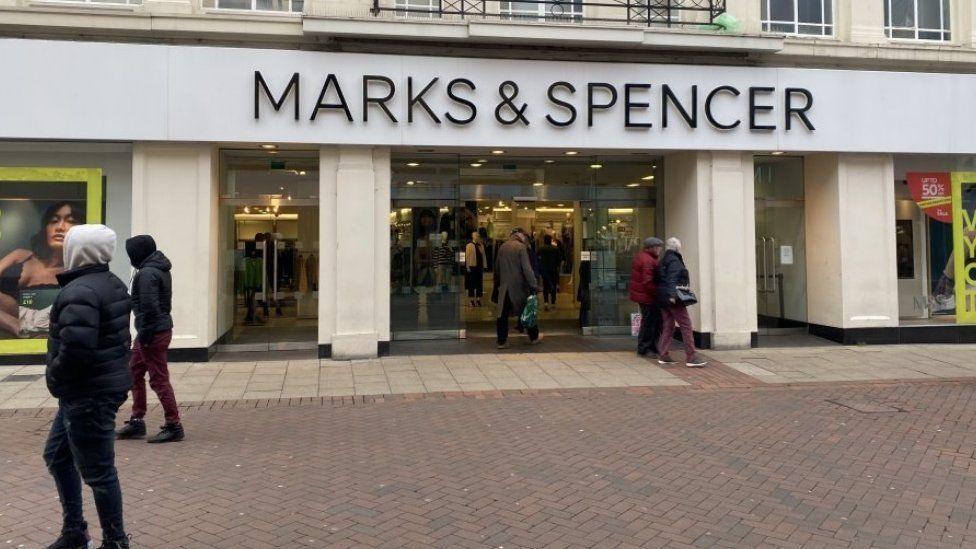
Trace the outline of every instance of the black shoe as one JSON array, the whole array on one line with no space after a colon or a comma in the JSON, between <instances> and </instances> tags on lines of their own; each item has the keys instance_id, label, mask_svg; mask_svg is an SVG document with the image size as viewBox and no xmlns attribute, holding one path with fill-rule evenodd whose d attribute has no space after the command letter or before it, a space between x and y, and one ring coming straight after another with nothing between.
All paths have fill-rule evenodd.
<instances>
[{"instance_id":1,"label":"black shoe","mask_svg":"<svg viewBox=\"0 0 976 549\"><path fill-rule=\"evenodd\" d=\"M130 545L128 537L122 539L109 541L110 540L104 540L98 549L130 549Z\"/></svg>"},{"instance_id":2,"label":"black shoe","mask_svg":"<svg viewBox=\"0 0 976 549\"><path fill-rule=\"evenodd\" d=\"M167 424L161 427L160 432L146 441L149 443L162 443L182 441L185 437L185 433L181 423L175 424Z\"/></svg>"},{"instance_id":3,"label":"black shoe","mask_svg":"<svg viewBox=\"0 0 976 549\"><path fill-rule=\"evenodd\" d=\"M667 354L660 356L658 359L658 363L664 365L676 364L676 361L668 354Z\"/></svg>"},{"instance_id":4,"label":"black shoe","mask_svg":"<svg viewBox=\"0 0 976 549\"><path fill-rule=\"evenodd\" d=\"M46 548L48 549L88 549L90 540L90 537L86 531L82 530L73 530L71 531L63 531L58 539L53 543Z\"/></svg>"},{"instance_id":5,"label":"black shoe","mask_svg":"<svg viewBox=\"0 0 976 549\"><path fill-rule=\"evenodd\" d=\"M146 435L146 428L144 420L140 419L131 419L126 421L123 427L116 432L116 439L133 439L144 438Z\"/></svg>"}]
</instances>

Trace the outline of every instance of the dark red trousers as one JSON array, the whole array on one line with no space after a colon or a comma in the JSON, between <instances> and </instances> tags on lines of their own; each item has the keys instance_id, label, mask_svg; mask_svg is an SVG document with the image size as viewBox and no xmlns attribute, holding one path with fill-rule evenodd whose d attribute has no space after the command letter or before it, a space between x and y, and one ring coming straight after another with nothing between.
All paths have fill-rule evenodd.
<instances>
[{"instance_id":1,"label":"dark red trousers","mask_svg":"<svg viewBox=\"0 0 976 549\"><path fill-rule=\"evenodd\" d=\"M175 424L180 422L178 407L173 389L169 379L167 359L167 353L172 337L172 330L156 333L148 344L142 344L137 340L133 347L130 363L133 379L132 397L133 395L132 418L137 419L143 419L147 411L145 377L149 374L149 385L156 394L164 410L166 424Z\"/></svg>"},{"instance_id":2,"label":"dark red trousers","mask_svg":"<svg viewBox=\"0 0 976 549\"><path fill-rule=\"evenodd\" d=\"M668 354L673 339L676 324L682 336L682 341L687 358L693 357L696 352L693 333L692 322L685 305L672 304L661 309L662 323L662 330L661 337L658 344L658 351L662 357Z\"/></svg>"}]
</instances>

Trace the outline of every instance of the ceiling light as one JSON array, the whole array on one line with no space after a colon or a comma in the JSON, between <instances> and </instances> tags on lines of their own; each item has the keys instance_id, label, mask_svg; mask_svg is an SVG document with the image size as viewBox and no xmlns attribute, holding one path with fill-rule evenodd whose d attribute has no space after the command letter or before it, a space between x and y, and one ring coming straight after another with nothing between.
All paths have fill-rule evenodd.
<instances>
[{"instance_id":1,"label":"ceiling light","mask_svg":"<svg viewBox=\"0 0 976 549\"><path fill-rule=\"evenodd\" d=\"M784 154L784 152L782 151L773 151L771 154L774 156L779 156Z\"/></svg>"},{"instance_id":2,"label":"ceiling light","mask_svg":"<svg viewBox=\"0 0 976 549\"><path fill-rule=\"evenodd\" d=\"M407 181L405 185L412 186L415 184L414 181Z\"/></svg>"},{"instance_id":3,"label":"ceiling light","mask_svg":"<svg viewBox=\"0 0 976 549\"><path fill-rule=\"evenodd\" d=\"M497 149L499 150L493 150L492 149L491 154L496 155L500 155L505 154L505 151L503 150Z\"/></svg>"},{"instance_id":4,"label":"ceiling light","mask_svg":"<svg viewBox=\"0 0 976 549\"><path fill-rule=\"evenodd\" d=\"M246 206L243 208L243 212L246 213L250 213L249 207Z\"/></svg>"},{"instance_id":5,"label":"ceiling light","mask_svg":"<svg viewBox=\"0 0 976 549\"><path fill-rule=\"evenodd\" d=\"M564 204L561 203L559 204L556 205L561 208L564 207Z\"/></svg>"},{"instance_id":6,"label":"ceiling light","mask_svg":"<svg viewBox=\"0 0 976 549\"><path fill-rule=\"evenodd\" d=\"M631 183L626 185L628 186L626 187L632 187L630 188L637 187L641 184L637 183Z\"/></svg>"},{"instance_id":7,"label":"ceiling light","mask_svg":"<svg viewBox=\"0 0 976 549\"><path fill-rule=\"evenodd\" d=\"M505 203L501 201L500 200L498 204L499 206L500 207L504 207Z\"/></svg>"},{"instance_id":8,"label":"ceiling light","mask_svg":"<svg viewBox=\"0 0 976 549\"><path fill-rule=\"evenodd\" d=\"M262 143L261 148L268 150L272 150L277 149L277 145L271 144L263 144Z\"/></svg>"},{"instance_id":9,"label":"ceiling light","mask_svg":"<svg viewBox=\"0 0 976 549\"><path fill-rule=\"evenodd\" d=\"M306 171L300 171L299 170L298 175L302 176L306 175Z\"/></svg>"},{"instance_id":10,"label":"ceiling light","mask_svg":"<svg viewBox=\"0 0 976 549\"><path fill-rule=\"evenodd\" d=\"M551 164L555 162L555 161L550 159L546 159L544 162L547 164Z\"/></svg>"},{"instance_id":11,"label":"ceiling light","mask_svg":"<svg viewBox=\"0 0 976 549\"><path fill-rule=\"evenodd\" d=\"M653 175L648 175L641 178L642 180L647 181L654 180L655 176Z\"/></svg>"},{"instance_id":12,"label":"ceiling light","mask_svg":"<svg viewBox=\"0 0 976 549\"><path fill-rule=\"evenodd\" d=\"M536 187L540 187L544 185L544 183L542 182L536 182L532 184L534 185L532 186Z\"/></svg>"},{"instance_id":13,"label":"ceiling light","mask_svg":"<svg viewBox=\"0 0 976 549\"><path fill-rule=\"evenodd\" d=\"M415 167L419 166L419 163L415 162L408 162L406 165L409 167Z\"/></svg>"},{"instance_id":14,"label":"ceiling light","mask_svg":"<svg viewBox=\"0 0 976 549\"><path fill-rule=\"evenodd\" d=\"M267 150L268 154L270 154L274 155L278 154L278 151L276 150Z\"/></svg>"},{"instance_id":15,"label":"ceiling light","mask_svg":"<svg viewBox=\"0 0 976 549\"><path fill-rule=\"evenodd\" d=\"M601 164L595 163L597 164L591 164L589 167L592 169L600 169L603 167L602 164Z\"/></svg>"},{"instance_id":16,"label":"ceiling light","mask_svg":"<svg viewBox=\"0 0 976 549\"><path fill-rule=\"evenodd\" d=\"M563 154L572 156L574 155L577 155L579 153L576 151L567 151Z\"/></svg>"},{"instance_id":17,"label":"ceiling light","mask_svg":"<svg viewBox=\"0 0 976 549\"><path fill-rule=\"evenodd\" d=\"M478 162L477 162L469 164L472 167L477 168L482 166L482 163Z\"/></svg>"},{"instance_id":18,"label":"ceiling light","mask_svg":"<svg viewBox=\"0 0 976 549\"><path fill-rule=\"evenodd\" d=\"M485 159L480 159L478 160L477 161L477 162L481 163L485 163L488 161Z\"/></svg>"}]
</instances>

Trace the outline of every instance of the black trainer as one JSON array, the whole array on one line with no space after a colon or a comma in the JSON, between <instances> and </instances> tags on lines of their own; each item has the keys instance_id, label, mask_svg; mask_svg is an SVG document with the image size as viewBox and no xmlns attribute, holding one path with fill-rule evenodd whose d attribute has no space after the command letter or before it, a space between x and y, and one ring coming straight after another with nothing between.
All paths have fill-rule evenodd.
<instances>
[{"instance_id":1,"label":"black trainer","mask_svg":"<svg viewBox=\"0 0 976 549\"><path fill-rule=\"evenodd\" d=\"M182 441L185 437L185 432L180 422L175 424L166 424L162 426L160 432L146 441L149 443L162 443Z\"/></svg>"},{"instance_id":2,"label":"black trainer","mask_svg":"<svg viewBox=\"0 0 976 549\"><path fill-rule=\"evenodd\" d=\"M82 530L73 530L71 531L63 531L58 539L53 543L46 548L48 549L89 549L90 537L86 531Z\"/></svg>"},{"instance_id":3,"label":"black trainer","mask_svg":"<svg viewBox=\"0 0 976 549\"><path fill-rule=\"evenodd\" d=\"M116 432L116 439L133 439L144 438L147 432L144 420L134 418L125 422L124 426Z\"/></svg>"},{"instance_id":4,"label":"black trainer","mask_svg":"<svg viewBox=\"0 0 976 549\"><path fill-rule=\"evenodd\" d=\"M129 537L127 537L119 540L104 540L98 549L130 549Z\"/></svg>"}]
</instances>

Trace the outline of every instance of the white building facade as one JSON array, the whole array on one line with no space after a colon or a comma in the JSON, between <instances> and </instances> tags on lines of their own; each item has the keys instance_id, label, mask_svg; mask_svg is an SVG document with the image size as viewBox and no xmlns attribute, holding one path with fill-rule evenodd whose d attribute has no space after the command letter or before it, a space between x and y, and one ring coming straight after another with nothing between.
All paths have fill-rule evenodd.
<instances>
[{"instance_id":1,"label":"white building facade","mask_svg":"<svg viewBox=\"0 0 976 549\"><path fill-rule=\"evenodd\" d=\"M43 310L45 285L27 283L26 262L47 252L36 240L57 210L112 226L121 237L113 270L128 280L123 241L130 235L151 233L174 264L174 359L205 360L217 349L278 350L316 348L320 356L346 360L388 353L393 340L488 337L495 317L490 302L493 248L517 225L534 234L539 248L554 247L545 266L555 303L543 313L542 328L589 337L628 333L636 307L626 299L630 260L645 236L678 236L700 303L691 310L699 343L708 349L762 346L767 337L802 332L845 343L976 342L957 283L971 258L953 239L961 224L945 211L953 179L976 181L976 2L972 0L652 0L639 5L578 2L274 0L150 0L122 2L0 0L0 276L4 277L2 360L23 360L43 348L32 310ZM78 169L96 170L95 180L83 180Z\"/></svg>"}]
</instances>

